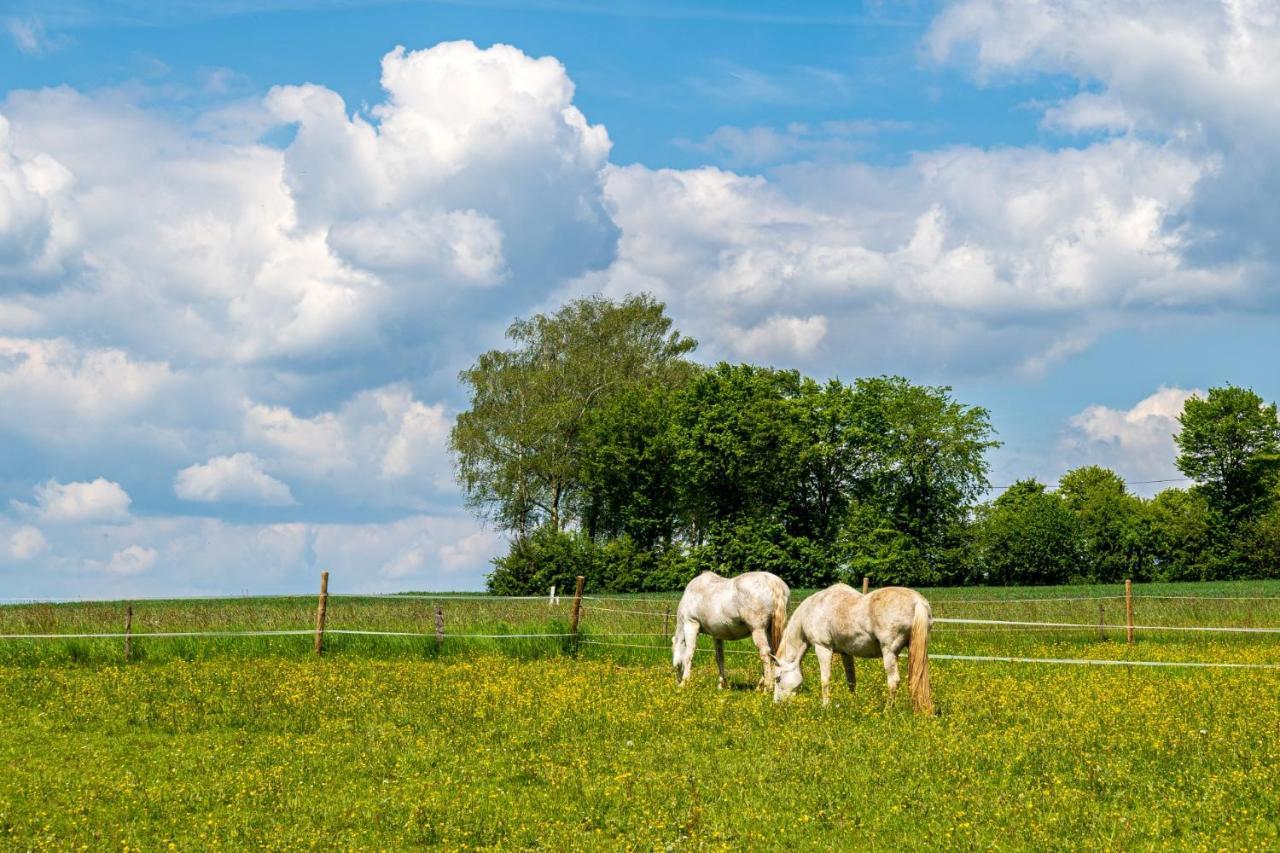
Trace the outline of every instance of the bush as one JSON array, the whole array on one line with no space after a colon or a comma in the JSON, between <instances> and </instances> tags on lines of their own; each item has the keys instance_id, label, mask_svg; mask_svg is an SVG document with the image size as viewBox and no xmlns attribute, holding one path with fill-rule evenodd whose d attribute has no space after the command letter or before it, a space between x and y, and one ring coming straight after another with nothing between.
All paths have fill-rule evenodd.
<instances>
[{"instance_id":1,"label":"bush","mask_svg":"<svg viewBox=\"0 0 1280 853\"><path fill-rule=\"evenodd\" d=\"M730 576L750 571L767 571L776 574L793 587L803 588L824 587L841 579L835 554L808 538L789 535L781 523L766 520L748 519L736 523L714 525L705 544L692 550L689 556L695 573L707 570Z\"/></svg>"},{"instance_id":2,"label":"bush","mask_svg":"<svg viewBox=\"0 0 1280 853\"><path fill-rule=\"evenodd\" d=\"M489 592L498 595L523 595L546 593L553 584L561 591L573 591L576 576L583 575L587 580L588 589L600 589L598 548L589 538L578 532L555 531L548 527L541 527L531 535L513 540L509 552L493 561L494 569L487 577Z\"/></svg>"}]
</instances>

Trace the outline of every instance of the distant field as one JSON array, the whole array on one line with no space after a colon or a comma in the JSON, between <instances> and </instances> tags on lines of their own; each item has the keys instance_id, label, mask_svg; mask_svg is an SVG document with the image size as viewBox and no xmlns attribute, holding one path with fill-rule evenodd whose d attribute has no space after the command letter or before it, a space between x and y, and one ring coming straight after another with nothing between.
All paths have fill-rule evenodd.
<instances>
[{"instance_id":1,"label":"distant field","mask_svg":"<svg viewBox=\"0 0 1280 853\"><path fill-rule=\"evenodd\" d=\"M832 709L818 707L812 655L798 699L781 707L748 689L759 673L752 655L729 656L736 690L715 691L711 656L699 655L691 687L675 689L662 619L674 596L587 599L577 658L564 638L506 640L401 638L330 635L325 658L313 658L310 637L136 639L135 661L125 664L121 640L0 640L0 845L21 849L308 848L494 847L741 849L746 846L1061 849L1135 847L1262 849L1280 846L1280 670L1166 669L937 660L932 667L940 717L914 719L905 708L884 712L884 678L878 662L859 661L857 694L837 688ZM1140 631L1135 647L1125 645L1123 629L1095 625L1124 623L1122 587L927 590L937 617L1087 623L1087 630L938 623L931 644L935 654L1280 664L1280 635ZM1136 587L1137 625L1280 627L1280 582ZM134 603L134 631L306 629L314 624L314 597ZM441 599L449 634L565 632L568 602ZM0 634L120 631L125 603L0 607ZM336 598L330 602L329 627L432 633L435 599Z\"/></svg>"}]
</instances>

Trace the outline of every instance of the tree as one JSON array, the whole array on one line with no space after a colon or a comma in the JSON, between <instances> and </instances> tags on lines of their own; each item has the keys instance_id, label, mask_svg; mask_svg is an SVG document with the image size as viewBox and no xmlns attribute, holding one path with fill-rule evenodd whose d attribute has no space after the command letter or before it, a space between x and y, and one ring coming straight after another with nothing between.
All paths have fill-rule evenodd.
<instances>
[{"instance_id":1,"label":"tree","mask_svg":"<svg viewBox=\"0 0 1280 853\"><path fill-rule=\"evenodd\" d=\"M1180 452L1176 462L1180 471L1197 482L1212 508L1220 514L1231 529L1266 512L1273 503L1280 466L1280 424L1275 403L1267 405L1253 390L1230 386L1210 389L1206 398L1192 397L1187 400L1179 420L1182 429L1175 438Z\"/></svg>"},{"instance_id":2,"label":"tree","mask_svg":"<svg viewBox=\"0 0 1280 853\"><path fill-rule=\"evenodd\" d=\"M1140 529L1141 501L1127 491L1124 480L1110 470L1097 466L1084 466L1068 472L1060 479L1058 492L1068 510L1074 515L1081 540L1084 574L1091 582L1114 583L1127 578L1140 577L1144 574L1145 544Z\"/></svg>"},{"instance_id":3,"label":"tree","mask_svg":"<svg viewBox=\"0 0 1280 853\"><path fill-rule=\"evenodd\" d=\"M1200 491L1171 488L1161 492L1144 505L1147 547L1151 556L1153 579L1164 581L1187 581L1211 579L1212 572L1211 549L1212 542L1211 519L1212 514L1205 497Z\"/></svg>"},{"instance_id":4,"label":"tree","mask_svg":"<svg viewBox=\"0 0 1280 853\"><path fill-rule=\"evenodd\" d=\"M1079 533L1075 519L1059 495L1046 491L1044 485L1033 480L1024 480L1016 483L987 506L980 508L976 531L985 581L994 584L1060 584L1073 580L1078 573L1082 560Z\"/></svg>"},{"instance_id":5,"label":"tree","mask_svg":"<svg viewBox=\"0 0 1280 853\"><path fill-rule=\"evenodd\" d=\"M583 434L582 484L579 513L584 528L590 536L626 537L643 551L671 545L682 519L675 465L676 445L672 425L672 413L677 396L676 389L663 385L634 385L612 396L587 419Z\"/></svg>"},{"instance_id":6,"label":"tree","mask_svg":"<svg viewBox=\"0 0 1280 853\"><path fill-rule=\"evenodd\" d=\"M919 548L928 549L942 541L953 526L962 521L976 497L988 487L986 450L1000 445L994 438L988 412L984 408L962 405L952 398L948 387L918 386L899 376L857 380L851 409L857 432L871 458L854 487L853 497L880 510L896 529L910 536Z\"/></svg>"},{"instance_id":7,"label":"tree","mask_svg":"<svg viewBox=\"0 0 1280 853\"><path fill-rule=\"evenodd\" d=\"M745 519L785 523L793 517L792 505L799 491L799 461L806 444L797 422L795 401L800 398L805 382L797 372L744 365L721 364L697 377L681 395L673 418L677 444L676 455L681 503L688 518L692 539L699 544L713 525L736 524Z\"/></svg>"},{"instance_id":8,"label":"tree","mask_svg":"<svg viewBox=\"0 0 1280 853\"><path fill-rule=\"evenodd\" d=\"M484 352L459 378L470 390L470 407L459 416L449 440L457 461L457 474L470 506L504 528L523 536L540 524L558 532L580 507L583 430L593 412L636 385L679 384L695 369L684 358L697 344L674 330L662 304L644 294L616 302L598 296L574 301L554 313L514 321L506 332L515 349Z\"/></svg>"}]
</instances>

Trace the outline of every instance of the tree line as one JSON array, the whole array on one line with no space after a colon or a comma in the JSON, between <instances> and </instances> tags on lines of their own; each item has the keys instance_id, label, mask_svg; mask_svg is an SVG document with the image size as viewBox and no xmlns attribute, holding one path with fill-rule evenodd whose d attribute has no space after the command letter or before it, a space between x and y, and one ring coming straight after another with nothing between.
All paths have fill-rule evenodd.
<instances>
[{"instance_id":1,"label":"tree line","mask_svg":"<svg viewBox=\"0 0 1280 853\"><path fill-rule=\"evenodd\" d=\"M700 571L771 570L798 588L869 577L878 585L1039 584L1275 576L1280 573L1280 425L1275 410L1250 390L1228 386L1188 400L1180 421L1178 466L1196 485L1141 499L1112 470L1090 465L1066 473L1053 489L1033 480L1020 481L980 503L991 491L986 454L998 444L987 410L955 400L949 387L917 385L897 375L821 382L794 371L747 364L698 365L689 358L697 343L675 330L661 303L644 294L617 301L592 296L510 325L511 348L485 352L461 377L471 396L450 437L459 479L470 507L510 535L510 549L495 561L488 588L501 595L540 592L584 574L593 590L631 591L676 590Z\"/></svg>"}]
</instances>

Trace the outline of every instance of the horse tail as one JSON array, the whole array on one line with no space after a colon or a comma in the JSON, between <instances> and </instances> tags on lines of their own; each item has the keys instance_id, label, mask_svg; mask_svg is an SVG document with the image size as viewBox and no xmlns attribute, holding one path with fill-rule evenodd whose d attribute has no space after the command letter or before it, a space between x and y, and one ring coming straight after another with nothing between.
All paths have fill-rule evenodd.
<instances>
[{"instance_id":1,"label":"horse tail","mask_svg":"<svg viewBox=\"0 0 1280 853\"><path fill-rule=\"evenodd\" d=\"M909 690L914 711L931 715L935 712L929 675L928 646L931 623L931 609L925 599L919 598L915 605L909 643L908 676Z\"/></svg>"},{"instance_id":2,"label":"horse tail","mask_svg":"<svg viewBox=\"0 0 1280 853\"><path fill-rule=\"evenodd\" d=\"M781 585L781 589L775 590L773 598L773 609L770 620L769 639L772 653L776 656L780 653L783 633L787 617L787 612L790 591L785 585Z\"/></svg>"}]
</instances>

